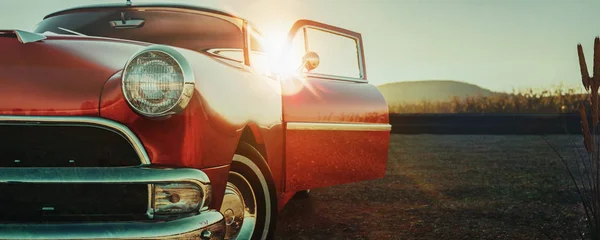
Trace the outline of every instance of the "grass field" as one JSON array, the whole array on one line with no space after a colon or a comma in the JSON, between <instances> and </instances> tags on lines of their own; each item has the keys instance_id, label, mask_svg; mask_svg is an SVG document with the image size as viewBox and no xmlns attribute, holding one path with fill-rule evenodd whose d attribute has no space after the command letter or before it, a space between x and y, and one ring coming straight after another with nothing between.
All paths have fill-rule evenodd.
<instances>
[{"instance_id":1,"label":"grass field","mask_svg":"<svg viewBox=\"0 0 600 240\"><path fill-rule=\"evenodd\" d=\"M512 136L476 135L392 135L386 178L319 189L314 189L309 199L293 199L280 214L277 235L279 239L572 239L577 237L578 228L583 227L581 220L582 213L578 206L578 198L562 163L541 136L526 135ZM553 135L546 137L564 156L571 158L577 156L576 147L581 145L581 136Z\"/></svg>"}]
</instances>

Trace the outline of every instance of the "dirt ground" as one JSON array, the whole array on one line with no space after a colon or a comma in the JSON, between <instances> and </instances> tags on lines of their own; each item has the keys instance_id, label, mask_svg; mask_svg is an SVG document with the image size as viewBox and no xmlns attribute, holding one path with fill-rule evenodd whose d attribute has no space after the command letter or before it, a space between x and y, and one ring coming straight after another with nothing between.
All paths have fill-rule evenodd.
<instances>
[{"instance_id":1,"label":"dirt ground","mask_svg":"<svg viewBox=\"0 0 600 240\"><path fill-rule=\"evenodd\" d=\"M578 156L575 145L581 142L580 136L555 135L547 136L521 135L517 136L479 135L392 135L386 177L381 179L312 190L310 197L305 199L293 198L280 214L277 229L277 239L572 239L578 236L578 229L583 227L582 214L578 204L578 197L563 164L543 138L548 140L568 160Z\"/></svg>"}]
</instances>

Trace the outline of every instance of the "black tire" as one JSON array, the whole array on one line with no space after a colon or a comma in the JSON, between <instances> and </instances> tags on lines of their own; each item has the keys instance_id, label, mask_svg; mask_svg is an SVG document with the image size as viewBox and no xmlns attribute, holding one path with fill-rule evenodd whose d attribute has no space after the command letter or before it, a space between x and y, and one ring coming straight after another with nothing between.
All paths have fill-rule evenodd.
<instances>
[{"instance_id":1,"label":"black tire","mask_svg":"<svg viewBox=\"0 0 600 240\"><path fill-rule=\"evenodd\" d=\"M252 145L242 142L239 146L233 158L230 170L229 178L228 182L238 187L240 192L252 192L255 199L256 213L256 219L252 233L251 239L261 240L268 239L274 239L275 230L276 226L278 209L276 193L273 178L264 158ZM240 236L236 239L246 239L248 236ZM244 198L244 202L248 201Z\"/></svg>"}]
</instances>

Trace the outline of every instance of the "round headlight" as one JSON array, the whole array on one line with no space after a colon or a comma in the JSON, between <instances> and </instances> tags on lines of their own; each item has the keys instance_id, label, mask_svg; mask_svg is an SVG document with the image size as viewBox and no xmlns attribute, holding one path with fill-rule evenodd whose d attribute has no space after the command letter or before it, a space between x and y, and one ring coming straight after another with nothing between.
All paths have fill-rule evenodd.
<instances>
[{"instance_id":1,"label":"round headlight","mask_svg":"<svg viewBox=\"0 0 600 240\"><path fill-rule=\"evenodd\" d=\"M161 45L154 45L144 49L136 54L129 60L125 66L122 79L122 86L123 92L130 106L137 112L143 115L151 117L157 117L166 116L178 113L186 107L192 96L194 88L194 76L190 65L183 55L176 50L170 47Z\"/></svg>"}]
</instances>

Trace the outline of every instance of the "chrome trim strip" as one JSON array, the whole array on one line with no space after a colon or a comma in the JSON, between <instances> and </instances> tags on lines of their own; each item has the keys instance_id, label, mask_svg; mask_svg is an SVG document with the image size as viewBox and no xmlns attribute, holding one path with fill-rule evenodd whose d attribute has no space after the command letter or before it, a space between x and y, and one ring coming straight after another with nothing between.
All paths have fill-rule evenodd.
<instances>
[{"instance_id":1,"label":"chrome trim strip","mask_svg":"<svg viewBox=\"0 0 600 240\"><path fill-rule=\"evenodd\" d=\"M238 51L242 53L243 56L243 49L225 48L215 48L213 49L209 49L204 51L212 57L218 58L220 60L225 60L233 62L240 64L244 64L244 62L243 60L241 61L224 56L216 52L229 51Z\"/></svg>"},{"instance_id":2,"label":"chrome trim strip","mask_svg":"<svg viewBox=\"0 0 600 240\"><path fill-rule=\"evenodd\" d=\"M147 215L149 219L154 219L154 207L153 209L154 203L154 186L153 184L149 184L147 185L148 191L148 199L147 210L146 215Z\"/></svg>"},{"instance_id":3,"label":"chrome trim strip","mask_svg":"<svg viewBox=\"0 0 600 240\"><path fill-rule=\"evenodd\" d=\"M0 125L6 124L3 122L12 122L26 124L42 124L68 126L79 125L99 127L115 131L124 137L128 140L138 155L141 161L141 164L149 164L151 163L143 145L136 135L124 125L117 122L102 118L78 116L24 116L2 115L0 117Z\"/></svg>"},{"instance_id":4,"label":"chrome trim strip","mask_svg":"<svg viewBox=\"0 0 600 240\"><path fill-rule=\"evenodd\" d=\"M116 222L84 223L36 224L0 224L0 239L176 239L193 234L199 234L201 230L209 228L213 232L224 232L225 224L221 213L214 211L207 211L195 216L168 221L152 222Z\"/></svg>"},{"instance_id":5,"label":"chrome trim strip","mask_svg":"<svg viewBox=\"0 0 600 240\"><path fill-rule=\"evenodd\" d=\"M342 131L391 131L391 125L386 123L385 124L381 123L326 123L304 122L287 122L287 130L319 130Z\"/></svg>"},{"instance_id":6,"label":"chrome trim strip","mask_svg":"<svg viewBox=\"0 0 600 240\"><path fill-rule=\"evenodd\" d=\"M35 42L43 40L47 38L46 36L38 33L35 33L26 31L18 30L14 30L14 32L16 35L19 42L23 43L23 44Z\"/></svg>"},{"instance_id":7,"label":"chrome trim strip","mask_svg":"<svg viewBox=\"0 0 600 240\"><path fill-rule=\"evenodd\" d=\"M82 167L70 168L66 167L58 168L41 167L31 168L10 167L4 168L0 168L0 183L63 183L67 184L78 183L90 183L113 184L125 183L134 184L147 184L177 182L190 182L201 186L210 183L208 176L200 170L188 168L161 168L149 166L136 166L132 167Z\"/></svg>"},{"instance_id":8,"label":"chrome trim strip","mask_svg":"<svg viewBox=\"0 0 600 240\"><path fill-rule=\"evenodd\" d=\"M316 78L332 80L344 81L360 83L368 83L368 81L360 78L347 77L331 75L324 74L310 73L303 73L305 78Z\"/></svg>"}]
</instances>

